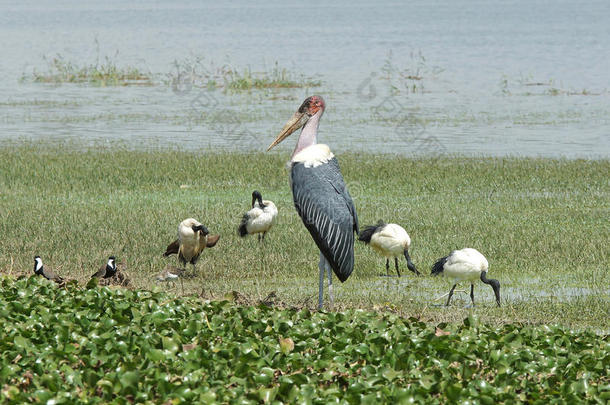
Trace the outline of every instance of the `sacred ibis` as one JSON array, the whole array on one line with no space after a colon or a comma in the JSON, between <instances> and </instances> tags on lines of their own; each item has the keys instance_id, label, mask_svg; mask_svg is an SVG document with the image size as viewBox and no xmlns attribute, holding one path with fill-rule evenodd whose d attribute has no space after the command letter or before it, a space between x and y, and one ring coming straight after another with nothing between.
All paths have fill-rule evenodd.
<instances>
[{"instance_id":1,"label":"sacred ibis","mask_svg":"<svg viewBox=\"0 0 610 405\"><path fill-rule=\"evenodd\" d=\"M488 262L484 256L476 250L471 248L464 248L464 249L452 251L448 256L440 258L433 266L431 274L436 275L443 274L448 277L453 278L454 284L448 295L446 306L450 305L449 304L457 284L462 281L469 281L471 285L470 296L474 307L474 282L479 278L482 282L491 286L494 292L496 300L498 306L500 306L500 284L498 280L486 278L489 266Z\"/></svg>"},{"instance_id":2,"label":"sacred ibis","mask_svg":"<svg viewBox=\"0 0 610 405\"><path fill-rule=\"evenodd\" d=\"M221 235L209 235L208 229L196 220L192 218L188 218L181 222L178 228L178 239L171 243L167 248L163 256L168 256L173 254L177 254L180 263L185 267L187 263L193 264L193 269L205 247L210 248L215 246Z\"/></svg>"},{"instance_id":3,"label":"sacred ibis","mask_svg":"<svg viewBox=\"0 0 610 405\"><path fill-rule=\"evenodd\" d=\"M359 240L369 245L377 252L386 258L386 273L389 277L389 259L394 257L395 266L398 277L401 277L398 264L398 256L404 256L407 262L408 269L417 275L421 275L411 260L408 250L411 244L411 240L405 229L398 225L393 223L387 224L380 220L376 225L368 226L363 229L359 236Z\"/></svg>"},{"instance_id":4,"label":"sacred ibis","mask_svg":"<svg viewBox=\"0 0 610 405\"><path fill-rule=\"evenodd\" d=\"M323 303L323 286L325 269L328 275L329 298L331 306L333 305L332 283L332 269L341 282L345 281L353 271L354 263L354 232L358 233L358 221L355 208L342 176L337 159L326 144L317 144L317 134L320 119L325 109L325 103L321 96L311 96L305 100L268 148L267 152L298 129L303 128L291 157L290 164L290 179L294 203L297 211L320 251L319 260L319 295L318 306L321 310Z\"/></svg>"},{"instance_id":5,"label":"sacred ibis","mask_svg":"<svg viewBox=\"0 0 610 405\"><path fill-rule=\"evenodd\" d=\"M263 200L260 192L255 190L252 194L252 200L251 209L243 215L242 220L238 228L238 234L242 237L254 234L258 234L258 241L264 240L266 234L276 222L278 211L274 203L269 200Z\"/></svg>"}]
</instances>

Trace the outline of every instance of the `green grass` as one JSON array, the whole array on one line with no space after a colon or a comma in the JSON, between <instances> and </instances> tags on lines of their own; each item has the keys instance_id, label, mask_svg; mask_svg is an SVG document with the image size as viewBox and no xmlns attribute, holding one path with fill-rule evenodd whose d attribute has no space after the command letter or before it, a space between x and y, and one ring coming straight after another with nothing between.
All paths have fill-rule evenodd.
<instances>
[{"instance_id":1,"label":"green grass","mask_svg":"<svg viewBox=\"0 0 610 405\"><path fill-rule=\"evenodd\" d=\"M249 403L349 403L353 404L462 403L606 403L610 398L610 380L607 373L610 356L610 338L589 332L577 332L554 326L537 327L514 324L493 327L482 325L474 315L455 325L430 325L417 320L356 310L326 313L300 309L275 310L265 306L240 306L227 301L204 302L193 298L174 299L162 293L103 288L80 289L72 285L60 290L51 282L33 276L20 279L0 278L0 313L3 323L0 333L0 398L3 403Z\"/></svg>"},{"instance_id":2,"label":"green grass","mask_svg":"<svg viewBox=\"0 0 610 405\"><path fill-rule=\"evenodd\" d=\"M0 270L3 274L31 274L35 253L60 274L83 284L111 253L123 262L135 288L152 289L155 275L168 264L176 265L176 259L162 257L165 248L175 237L179 221L194 216L222 238L216 247L205 251L197 267L198 276L184 281L185 294L196 294L205 298L220 298L232 291L239 292L245 303L255 303L276 291L276 305L315 308L317 295L317 249L294 210L285 165L289 153L213 154L164 151L128 151L115 148L93 151L57 146L28 144L0 149ZM428 322L460 322L472 312L488 323L560 324L571 327L609 331L609 236L608 217L610 206L609 161L448 157L415 160L390 156L340 154L339 161L363 226L381 219L403 225L412 237L411 255L416 266L427 275L432 262L456 248L473 247L482 252L490 261L490 276L502 282L503 308L495 308L491 288L478 283L475 287L476 309L467 309L468 295L457 292L451 308L441 307L434 299L449 291L450 281L427 276L416 278L401 264L405 276L400 279L381 277L385 261L361 243L355 247L356 265L352 277L344 284L335 283L336 309L358 308L398 314ZM280 210L279 221L262 247L254 238L240 239L235 232L242 213L248 209L253 189L259 189L265 198L273 200ZM180 284L161 287L182 296Z\"/></svg>"},{"instance_id":3,"label":"green grass","mask_svg":"<svg viewBox=\"0 0 610 405\"><path fill-rule=\"evenodd\" d=\"M271 72L252 73L250 69L246 69L241 73L235 69L228 70L223 77L224 83L224 87L229 90L236 91L242 91L254 89L283 88L304 88L319 87L322 82L302 77L300 77L290 72L285 68L280 68L277 63Z\"/></svg>"},{"instance_id":4,"label":"green grass","mask_svg":"<svg viewBox=\"0 0 610 405\"><path fill-rule=\"evenodd\" d=\"M304 88L319 87L321 82L292 72L285 68L280 67L277 62L270 71L253 73L249 68L241 70L227 65L215 69L213 64L209 66L204 66L202 57L193 60L187 59L180 62L175 62L175 70L181 74L178 78L176 72L166 74L167 78L166 84L173 86L177 85L181 80L191 85L212 90L219 88L233 92L248 91L254 89L271 89ZM159 84L160 80L151 72L146 72L139 68L132 66L123 66L116 63L112 58L106 57L103 62L98 61L88 64L78 64L67 59L58 53L55 57L45 59L47 66L45 71L34 70L31 74L24 74L21 80L37 83L60 84L66 83L85 84L102 87L111 86L122 86L141 85L150 86Z\"/></svg>"},{"instance_id":5,"label":"green grass","mask_svg":"<svg viewBox=\"0 0 610 405\"><path fill-rule=\"evenodd\" d=\"M44 72L34 71L30 77L22 77L24 81L31 80L37 83L48 83L55 84L68 83L87 84L100 87L113 86L144 85L148 86L153 85L153 81L152 74L132 66L121 66L106 56L105 61L91 64L80 65L67 60L59 54L54 57L47 60L47 70Z\"/></svg>"}]
</instances>

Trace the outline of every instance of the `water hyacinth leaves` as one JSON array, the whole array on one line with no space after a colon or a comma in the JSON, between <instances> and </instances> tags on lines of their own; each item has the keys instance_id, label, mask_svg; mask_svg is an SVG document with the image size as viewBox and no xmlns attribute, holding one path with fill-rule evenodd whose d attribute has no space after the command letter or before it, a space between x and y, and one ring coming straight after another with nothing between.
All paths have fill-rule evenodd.
<instances>
[{"instance_id":1,"label":"water hyacinth leaves","mask_svg":"<svg viewBox=\"0 0 610 405\"><path fill-rule=\"evenodd\" d=\"M175 299L167 295L144 291L101 288L79 289L72 285L59 290L38 278L9 279L0 277L0 316L3 321L0 331L0 402L44 402L54 400L58 403L126 401L163 403L167 402L324 403L339 401L353 403L463 402L467 400L483 403L526 401L587 403L606 403L610 398L610 387L607 370L610 363L610 338L606 335L573 331L555 326L536 327L510 324L489 328L472 316L459 325L444 324L432 325L415 320L354 310L343 313L320 313L307 310L274 310L266 306L246 307L225 300L206 303L191 298Z\"/></svg>"}]
</instances>

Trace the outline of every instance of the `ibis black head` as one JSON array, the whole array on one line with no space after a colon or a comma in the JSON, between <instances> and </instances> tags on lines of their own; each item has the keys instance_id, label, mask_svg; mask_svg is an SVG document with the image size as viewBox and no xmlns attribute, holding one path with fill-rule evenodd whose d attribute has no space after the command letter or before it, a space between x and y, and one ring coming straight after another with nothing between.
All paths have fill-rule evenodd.
<instances>
[{"instance_id":1,"label":"ibis black head","mask_svg":"<svg viewBox=\"0 0 610 405\"><path fill-rule=\"evenodd\" d=\"M501 306L500 301L500 284L498 280L492 279L487 279L486 275L487 271L482 271L480 277L482 282L491 286L494 292L496 300L498 307L500 307Z\"/></svg>"},{"instance_id":2,"label":"ibis black head","mask_svg":"<svg viewBox=\"0 0 610 405\"><path fill-rule=\"evenodd\" d=\"M416 274L418 276L421 274L416 268L414 264L411 260L410 256L407 249L404 250L404 255L407 262L407 266L409 270Z\"/></svg>"},{"instance_id":3,"label":"ibis black head","mask_svg":"<svg viewBox=\"0 0 610 405\"><path fill-rule=\"evenodd\" d=\"M264 207L261 194L259 191L255 190L252 194L252 208L254 208L256 200L257 202L258 200L259 205L261 208Z\"/></svg>"},{"instance_id":4,"label":"ibis black head","mask_svg":"<svg viewBox=\"0 0 610 405\"><path fill-rule=\"evenodd\" d=\"M209 234L209 230L202 224L198 225L193 225L192 228L195 233L200 232L201 232L202 235L205 236Z\"/></svg>"}]
</instances>

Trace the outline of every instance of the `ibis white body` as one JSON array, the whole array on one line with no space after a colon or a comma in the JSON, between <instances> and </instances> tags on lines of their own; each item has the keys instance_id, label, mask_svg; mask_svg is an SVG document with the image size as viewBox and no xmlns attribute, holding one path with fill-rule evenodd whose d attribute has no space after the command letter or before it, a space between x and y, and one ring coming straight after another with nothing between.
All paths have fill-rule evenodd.
<instances>
[{"instance_id":1,"label":"ibis white body","mask_svg":"<svg viewBox=\"0 0 610 405\"><path fill-rule=\"evenodd\" d=\"M472 282L478 280L483 271L488 271L489 267L487 259L478 251L472 248L464 248L464 249L453 251L447 258L447 260L443 266L443 272L445 276L453 279L456 283L464 281Z\"/></svg>"},{"instance_id":2,"label":"ibis white body","mask_svg":"<svg viewBox=\"0 0 610 405\"><path fill-rule=\"evenodd\" d=\"M248 234L251 234L268 232L270 229L276 222L278 211L274 203L268 200L263 200L263 207L262 209L257 201L254 207L245 214L249 217L246 223L246 229Z\"/></svg>"},{"instance_id":3,"label":"ibis white body","mask_svg":"<svg viewBox=\"0 0 610 405\"><path fill-rule=\"evenodd\" d=\"M407 262L408 269L417 275L420 274L412 262L408 252L411 242L411 240L405 229L398 225L393 223L387 224L380 220L376 225L368 226L363 229L359 236L359 240L371 246L377 253L386 258L386 275L389 275L389 259L394 258L397 275L401 277L398 262L398 257L404 255Z\"/></svg>"},{"instance_id":4,"label":"ibis white body","mask_svg":"<svg viewBox=\"0 0 610 405\"><path fill-rule=\"evenodd\" d=\"M447 277L452 278L455 283L449 293L446 305L448 306L456 286L460 282L467 282L471 283L470 296L474 307L474 282L479 279L484 283L491 286L495 294L497 306L500 306L500 284L498 280L486 278L489 267L488 261L477 249L467 248L463 249L453 251L447 256L439 259L432 267L432 275L437 275L442 274Z\"/></svg>"},{"instance_id":5,"label":"ibis white body","mask_svg":"<svg viewBox=\"0 0 610 405\"><path fill-rule=\"evenodd\" d=\"M372 248L381 255L389 259L390 258L398 257L403 255L405 250L409 249L411 242L411 240L404 228L396 224L387 224L374 234L373 234L369 243Z\"/></svg>"}]
</instances>

